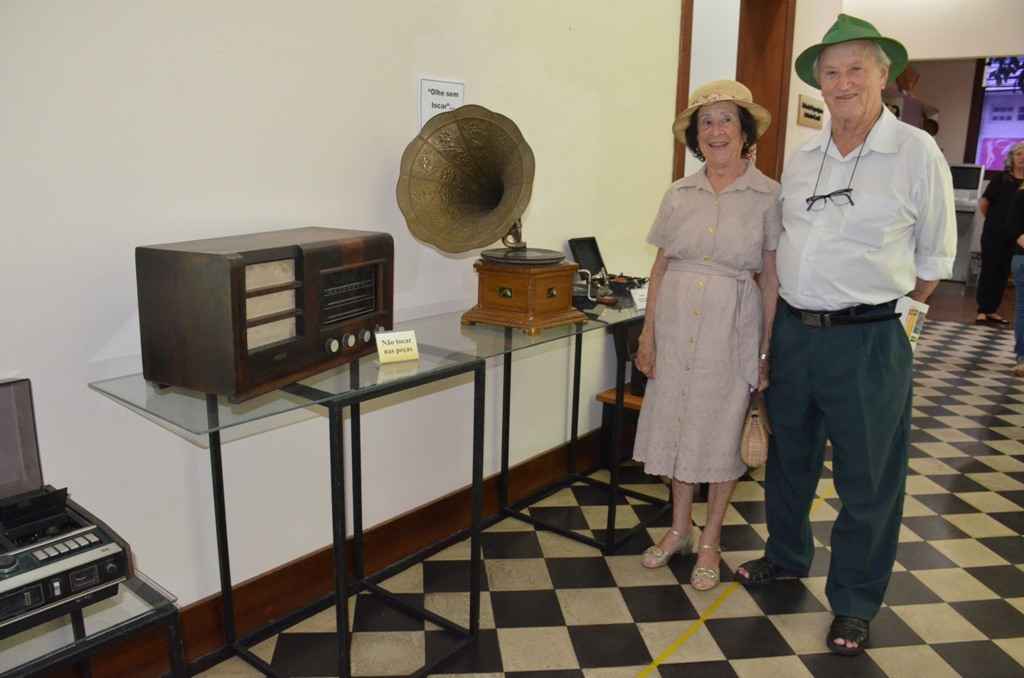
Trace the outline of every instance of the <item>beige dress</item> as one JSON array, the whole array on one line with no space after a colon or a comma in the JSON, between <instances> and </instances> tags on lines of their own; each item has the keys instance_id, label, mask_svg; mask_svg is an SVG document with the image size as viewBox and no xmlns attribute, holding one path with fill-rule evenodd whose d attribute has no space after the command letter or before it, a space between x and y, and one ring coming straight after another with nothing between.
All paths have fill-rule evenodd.
<instances>
[{"instance_id":1,"label":"beige dress","mask_svg":"<svg viewBox=\"0 0 1024 678\"><path fill-rule=\"evenodd\" d=\"M638 424L634 455L651 475L667 475L686 482L722 482L740 477L747 470L739 456L739 440L752 386L756 387L758 355L763 316L761 297L752 275L761 270L763 250L775 250L782 230L777 184L748 163L747 171L718 195L713 191L703 170L671 184L647 240L663 250L669 263L658 288L655 310L656 379L649 380Z\"/></svg>"}]
</instances>

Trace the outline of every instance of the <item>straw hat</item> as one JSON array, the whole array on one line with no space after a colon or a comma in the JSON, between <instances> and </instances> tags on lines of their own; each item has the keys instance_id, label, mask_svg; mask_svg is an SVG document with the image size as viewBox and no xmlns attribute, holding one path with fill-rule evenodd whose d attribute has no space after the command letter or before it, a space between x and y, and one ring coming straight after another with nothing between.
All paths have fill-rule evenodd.
<instances>
[{"instance_id":1,"label":"straw hat","mask_svg":"<svg viewBox=\"0 0 1024 678\"><path fill-rule=\"evenodd\" d=\"M770 125L772 117L769 111L763 107L753 102L752 95L749 89L743 84L733 80L716 80L703 85L695 90L690 96L687 108L679 114L673 126L673 131L677 139L682 143L686 142L685 133L691 122L693 114L701 107L705 105L722 102L732 102L741 107L745 108L753 117L756 122L757 130L757 137L760 138Z\"/></svg>"},{"instance_id":2,"label":"straw hat","mask_svg":"<svg viewBox=\"0 0 1024 678\"><path fill-rule=\"evenodd\" d=\"M890 59L888 83L893 83L906 67L908 62L908 54L906 48L896 40L882 36L872 24L864 20L844 14L839 14L836 20L826 33L821 42L806 49L795 60L795 70L802 81L820 90L820 86L813 71L814 62L826 47L845 42L857 40L864 40L876 42Z\"/></svg>"}]
</instances>

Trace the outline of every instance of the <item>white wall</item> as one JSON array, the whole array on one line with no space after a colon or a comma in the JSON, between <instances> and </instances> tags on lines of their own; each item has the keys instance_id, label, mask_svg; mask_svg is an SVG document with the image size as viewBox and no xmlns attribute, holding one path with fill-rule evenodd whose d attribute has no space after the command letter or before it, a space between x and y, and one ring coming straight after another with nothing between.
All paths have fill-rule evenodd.
<instances>
[{"instance_id":1,"label":"white wall","mask_svg":"<svg viewBox=\"0 0 1024 678\"><path fill-rule=\"evenodd\" d=\"M834 22L841 9L841 0L797 0L794 23L793 60L806 48L819 42L827 30ZM797 125L796 119L799 108L798 95L802 94L821 100L820 91L804 83L793 70L790 74L790 91L786 124L785 155L786 160L798 148L820 131L816 129ZM778 120L772 124L779 124Z\"/></svg>"},{"instance_id":2,"label":"white wall","mask_svg":"<svg viewBox=\"0 0 1024 678\"><path fill-rule=\"evenodd\" d=\"M901 0L842 0L842 11L869 21L883 34L895 38L905 45L912 60L974 58L1020 54L1024 52L1024 18L1022 0Z\"/></svg>"},{"instance_id":3,"label":"white wall","mask_svg":"<svg viewBox=\"0 0 1024 678\"><path fill-rule=\"evenodd\" d=\"M690 92L711 81L723 79L736 79L736 74L740 0L693 0L693 22L691 56L689 80ZM687 149L684 168L684 173L688 175L703 165Z\"/></svg>"},{"instance_id":4,"label":"white wall","mask_svg":"<svg viewBox=\"0 0 1024 678\"><path fill-rule=\"evenodd\" d=\"M362 3L242 1L40 3L33 0L0 3L0 202L4 336L0 375L24 375L33 380L45 477L115 526L134 545L139 565L188 603L218 590L208 455L86 388L87 382L140 369L132 248L139 245L305 225L373 228L393 233L397 248L396 305L400 317L468 306L476 292L470 257L447 257L412 239L395 204L394 189L401 153L417 131L417 78L435 76L465 80L467 101L495 109L516 120L537 155L536 184L524 228L531 245L561 249L569 236L596 234L611 268L638 273L648 270L654 252L642 242L670 176L679 18L679 0L616 3L476 0ZM224 446L228 515L235 581L246 579L330 542L325 419L319 418ZM368 410L364 424L365 508L368 527L450 492L468 483L472 391L464 380ZM513 463L561 443L567 434L569 352L560 345L517 356L513 390ZM610 345L595 332L585 340L583 403L610 380ZM487 473L497 469L500 371L488 371ZM598 408L588 405L582 431L598 426Z\"/></svg>"},{"instance_id":5,"label":"white wall","mask_svg":"<svg viewBox=\"0 0 1024 678\"><path fill-rule=\"evenodd\" d=\"M974 81L975 59L961 59L957 60L915 61L911 65L921 76L913 91L914 96L926 103L937 108L939 112L937 119L940 128L935 138L947 160L952 163L961 163L964 159L964 149L968 128Z\"/></svg>"}]
</instances>

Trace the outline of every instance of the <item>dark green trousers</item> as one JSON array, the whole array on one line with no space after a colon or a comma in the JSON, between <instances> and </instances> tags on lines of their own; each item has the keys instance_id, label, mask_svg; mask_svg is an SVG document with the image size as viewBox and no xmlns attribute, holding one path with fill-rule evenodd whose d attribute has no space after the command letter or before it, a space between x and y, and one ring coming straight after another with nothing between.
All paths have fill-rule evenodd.
<instances>
[{"instance_id":1,"label":"dark green trousers","mask_svg":"<svg viewBox=\"0 0 1024 678\"><path fill-rule=\"evenodd\" d=\"M898 320L820 328L806 326L780 301L774 323L771 354L771 383L765 397L773 432L766 469L767 558L796 573L809 570L815 548L808 516L823 466L826 438L832 442L834 481L842 506L831 532L831 559L826 591L834 613L872 620L882 603L894 563L901 521L908 457L912 395L912 350Z\"/></svg>"}]
</instances>

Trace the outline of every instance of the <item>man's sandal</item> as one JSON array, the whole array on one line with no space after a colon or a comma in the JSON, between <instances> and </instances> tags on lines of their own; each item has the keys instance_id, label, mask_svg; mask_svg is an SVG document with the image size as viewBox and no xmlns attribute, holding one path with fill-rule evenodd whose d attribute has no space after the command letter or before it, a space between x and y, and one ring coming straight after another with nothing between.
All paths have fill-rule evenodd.
<instances>
[{"instance_id":1,"label":"man's sandal","mask_svg":"<svg viewBox=\"0 0 1024 678\"><path fill-rule=\"evenodd\" d=\"M837 615L830 626L826 641L828 649L833 653L845 656L854 656L862 653L869 638L869 622L859 618L849 616ZM834 642L838 639L856 643L856 647L850 647L846 645L838 645Z\"/></svg>"},{"instance_id":2,"label":"man's sandal","mask_svg":"<svg viewBox=\"0 0 1024 678\"><path fill-rule=\"evenodd\" d=\"M742 564L737 570L735 578L745 586L756 586L771 583L780 578L806 577L806 573L800 573L787 570L775 564L766 557L762 557ZM739 572L739 568L746 571L746 576Z\"/></svg>"}]
</instances>

